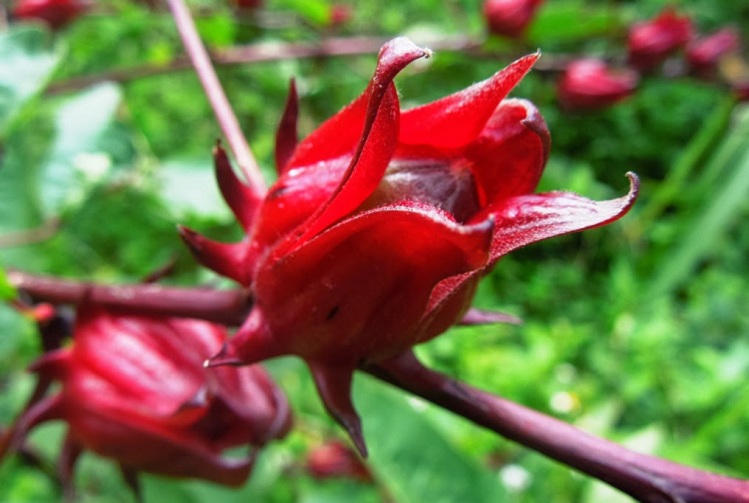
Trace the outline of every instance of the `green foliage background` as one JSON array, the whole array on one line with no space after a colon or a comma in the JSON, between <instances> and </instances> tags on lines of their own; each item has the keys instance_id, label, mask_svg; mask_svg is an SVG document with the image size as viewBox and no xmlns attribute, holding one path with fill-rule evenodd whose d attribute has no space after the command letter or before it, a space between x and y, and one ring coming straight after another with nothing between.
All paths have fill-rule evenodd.
<instances>
[{"instance_id":1,"label":"green foliage background","mask_svg":"<svg viewBox=\"0 0 749 503\"><path fill-rule=\"evenodd\" d=\"M725 90L689 79L647 78L631 100L602 112L576 115L561 111L554 101L553 74L535 71L512 93L535 101L550 124L554 147L540 190L567 189L601 200L626 192L625 171L636 171L643 179L641 198L627 218L607 227L534 245L507 256L483 283L475 304L520 315L524 325L454 329L418 350L428 364L458 378L637 449L728 474L749 477L749 303L748 272L749 108L735 104ZM173 230L178 221L218 239L237 239L239 231L214 188L209 151L220 132L192 72L169 72L120 84L104 83L73 92L50 92L54 85L74 77L145 64L166 64L182 53L170 15L124 0L112 0L56 35L33 24L15 24L0 34L0 255L4 268L109 282L134 282L175 258L178 270L169 283L229 285L193 263ZM324 439L343 436L322 411L306 371L296 359L284 358L268 364L293 403L298 426L287 439L264 450L251 481L238 492L199 482L172 482L145 476L145 501L372 502L592 502L628 500L566 468L364 376L357 376L355 400L364 420L376 485L315 481L303 471L304 453ZM271 179L274 130L283 106L289 79L295 76L302 95L302 129L306 132L362 92L375 65L374 56L284 61L220 68L220 76L256 155ZM621 55L627 25L657 13L667 2L656 0L619 1L547 0L524 45L492 40L494 50L519 55L539 48L551 58L560 53ZM267 9L259 18L239 17L221 0L192 1L205 42L215 48L260 41L314 41L327 34L325 0L266 0ZM416 41L458 34L483 35L479 1L378 1L352 2L353 18L337 35L409 35ZM510 60L444 53L406 70L397 82L404 106L427 102L487 77ZM0 306L0 424L8 424L21 407L33 384L23 369L40 351L32 324L8 308ZM0 466L0 501L59 501L60 492L49 473L12 458ZM133 502L111 463L87 454L78 475L81 502ZM691 14L702 32L733 24L749 41L749 5L731 0L685 1L671 3ZM62 430L58 424L36 430L31 442L52 465ZM17 232L42 226L57 229L41 241L19 246ZM0 275L0 296L13 295Z\"/></svg>"}]
</instances>

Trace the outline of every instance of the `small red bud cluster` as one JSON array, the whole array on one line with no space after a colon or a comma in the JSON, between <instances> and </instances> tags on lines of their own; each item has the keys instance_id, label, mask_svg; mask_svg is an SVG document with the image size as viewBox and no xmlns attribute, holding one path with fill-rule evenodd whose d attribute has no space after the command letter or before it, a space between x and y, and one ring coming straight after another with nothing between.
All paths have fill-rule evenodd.
<instances>
[{"instance_id":1,"label":"small red bud cluster","mask_svg":"<svg viewBox=\"0 0 749 503\"><path fill-rule=\"evenodd\" d=\"M742 86L749 87L749 74L740 76L719 75L722 62L739 52L741 45L739 34L731 28L725 28L706 36L696 35L691 18L668 7L655 18L634 24L629 31L627 41L627 60L629 67L613 69L602 59L578 59L569 63L558 81L557 90L559 103L568 110L592 110L606 108L626 98L634 93L640 80L640 75L651 73L663 66L666 61L674 56L683 56L689 73L697 78L712 79L721 78L727 80L740 98Z\"/></svg>"}]
</instances>

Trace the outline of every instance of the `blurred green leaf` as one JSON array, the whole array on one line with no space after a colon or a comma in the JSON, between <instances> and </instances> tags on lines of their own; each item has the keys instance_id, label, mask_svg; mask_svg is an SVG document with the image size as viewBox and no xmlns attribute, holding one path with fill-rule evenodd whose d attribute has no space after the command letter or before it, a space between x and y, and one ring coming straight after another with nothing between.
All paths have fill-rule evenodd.
<instances>
[{"instance_id":1,"label":"blurred green leaf","mask_svg":"<svg viewBox=\"0 0 749 503\"><path fill-rule=\"evenodd\" d=\"M0 138L4 135L9 125L28 99L32 97L42 89L61 59L61 52L58 47L52 44L50 34L40 27L34 26L11 27L6 33L0 33L0 102Z\"/></svg>"},{"instance_id":2,"label":"blurred green leaf","mask_svg":"<svg viewBox=\"0 0 749 503\"><path fill-rule=\"evenodd\" d=\"M624 24L616 12L608 6L595 6L579 0L570 0L566 1L547 2L540 9L537 17L528 29L528 39L531 44L539 46L542 50L549 44L582 40L603 34L610 34L618 29L624 29ZM581 12L585 12L585 16L581 16Z\"/></svg>"},{"instance_id":3,"label":"blurred green leaf","mask_svg":"<svg viewBox=\"0 0 749 503\"><path fill-rule=\"evenodd\" d=\"M218 216L230 221L231 215L218 189L211 160L207 155L203 158L175 159L167 160L160 165L156 176L160 183L158 184L160 194L168 204L175 216L179 217L186 213L194 213L203 217Z\"/></svg>"},{"instance_id":4,"label":"blurred green leaf","mask_svg":"<svg viewBox=\"0 0 749 503\"><path fill-rule=\"evenodd\" d=\"M685 223L687 230L665 256L662 264L650 287L647 298L653 298L681 285L688 280L697 263L708 255L717 251L720 241L730 227L739 221L745 206L746 196L749 191L749 141L742 135L743 140L738 146L738 152L726 159L730 165L724 168L728 173L721 177L720 184L713 190L713 194L702 202L702 209L692 212L693 220ZM735 136L743 130L740 125L724 142L722 148L735 148L736 142ZM749 109L745 111L739 122L749 123Z\"/></svg>"},{"instance_id":5,"label":"blurred green leaf","mask_svg":"<svg viewBox=\"0 0 749 503\"><path fill-rule=\"evenodd\" d=\"M96 151L97 143L112 122L121 100L121 93L116 85L110 84L101 84L79 94L59 108L55 117L56 134L49 157L42 166L40 176L42 184L41 197L44 213L54 215L73 198L82 198L81 189L85 187L80 182L87 177L98 179L111 167L112 161L107 153Z\"/></svg>"},{"instance_id":6,"label":"blurred green leaf","mask_svg":"<svg viewBox=\"0 0 749 503\"><path fill-rule=\"evenodd\" d=\"M9 281L7 278L4 268L0 264L0 300L4 301L8 301L14 299L17 295L17 291Z\"/></svg>"},{"instance_id":7,"label":"blurred green leaf","mask_svg":"<svg viewBox=\"0 0 749 503\"><path fill-rule=\"evenodd\" d=\"M419 410L412 405L403 395L365 376L357 384L355 394L357 406L361 414L370 451L369 464L399 503L447 503L462 501L475 503L503 501L506 496L505 490L498 478L447 441ZM416 399L413 403L422 403Z\"/></svg>"}]
</instances>

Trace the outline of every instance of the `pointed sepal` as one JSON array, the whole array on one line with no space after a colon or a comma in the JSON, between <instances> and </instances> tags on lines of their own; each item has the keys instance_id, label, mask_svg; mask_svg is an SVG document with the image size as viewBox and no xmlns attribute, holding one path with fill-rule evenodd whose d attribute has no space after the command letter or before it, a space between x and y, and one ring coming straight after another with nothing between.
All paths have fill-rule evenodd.
<instances>
[{"instance_id":1,"label":"pointed sepal","mask_svg":"<svg viewBox=\"0 0 749 503\"><path fill-rule=\"evenodd\" d=\"M409 64L417 59L432 55L429 51L419 47L405 37L399 37L385 44L379 53L378 64L369 85L362 98L366 98L366 106L358 105L364 113L358 118L360 122L352 126L361 132L350 163L337 188L329 199L305 224L304 230L296 241L303 242L352 211L362 203L378 186L391 160L398 142L400 107L393 80L397 74Z\"/></svg>"},{"instance_id":2,"label":"pointed sepal","mask_svg":"<svg viewBox=\"0 0 749 503\"><path fill-rule=\"evenodd\" d=\"M541 55L537 53L519 59L489 78L458 92L433 102L401 112L400 144L406 146L430 145L443 149L453 149L465 146L477 137L498 105L527 73Z\"/></svg>"},{"instance_id":3,"label":"pointed sepal","mask_svg":"<svg viewBox=\"0 0 749 503\"><path fill-rule=\"evenodd\" d=\"M223 345L219 353L206 360L204 364L205 367L213 367L225 365L233 366L254 364L287 353L274 336L261 310L256 305L251 312L248 318L231 339Z\"/></svg>"},{"instance_id":4,"label":"pointed sepal","mask_svg":"<svg viewBox=\"0 0 749 503\"><path fill-rule=\"evenodd\" d=\"M244 241L237 243L223 243L211 240L196 232L184 226L178 226L178 233L199 263L221 275L231 278L244 286L249 286L251 282L251 265L248 258L249 247L248 243Z\"/></svg>"},{"instance_id":5,"label":"pointed sepal","mask_svg":"<svg viewBox=\"0 0 749 503\"><path fill-rule=\"evenodd\" d=\"M492 242L491 256L487 270L502 256L520 247L549 238L602 226L619 219L627 213L636 199L639 189L639 178L633 173L628 173L630 188L628 194L620 198L604 201L595 201L569 192L552 192L519 196L503 201L495 206L488 207L481 213L492 215L496 220L496 226Z\"/></svg>"},{"instance_id":6,"label":"pointed sepal","mask_svg":"<svg viewBox=\"0 0 749 503\"><path fill-rule=\"evenodd\" d=\"M256 212L262 202L262 200L252 188L251 186L240 180L233 169L226 153L219 142L217 142L213 152L216 177L219 188L226 202L246 232L252 225Z\"/></svg>"},{"instance_id":7,"label":"pointed sepal","mask_svg":"<svg viewBox=\"0 0 749 503\"><path fill-rule=\"evenodd\" d=\"M298 101L298 95L295 81L292 79L289 86L289 92L283 114L277 130L275 144L275 160L277 172L280 175L284 172L295 151L298 141L298 136L297 127L299 106Z\"/></svg>"},{"instance_id":8,"label":"pointed sepal","mask_svg":"<svg viewBox=\"0 0 749 503\"><path fill-rule=\"evenodd\" d=\"M307 363L312 373L319 394L328 412L347 432L357 450L362 457L367 457L367 449L364 438L360 418L353 405L351 397L351 388L353 376L356 365L346 364L332 364L307 361Z\"/></svg>"}]
</instances>

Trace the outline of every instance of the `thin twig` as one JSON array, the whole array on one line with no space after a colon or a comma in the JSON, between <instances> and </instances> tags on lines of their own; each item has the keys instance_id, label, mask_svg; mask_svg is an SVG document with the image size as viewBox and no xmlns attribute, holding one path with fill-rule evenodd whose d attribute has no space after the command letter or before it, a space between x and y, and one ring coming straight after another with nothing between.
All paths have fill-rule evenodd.
<instances>
[{"instance_id":1,"label":"thin twig","mask_svg":"<svg viewBox=\"0 0 749 503\"><path fill-rule=\"evenodd\" d=\"M293 59L372 55L376 55L384 43L388 41L389 37L376 37L358 36L356 37L331 37L312 42L263 42L247 45L224 48L211 51L210 58L214 65L225 66ZM157 65L151 64L115 70L86 76L76 77L51 84L45 91L49 95L77 91L98 83L110 81L123 83L143 78L174 72L185 71L192 68L190 61L184 57L179 57L169 63ZM480 50L481 41L463 37L447 37L434 40L419 40L420 45L428 47L434 51L463 52L472 52Z\"/></svg>"},{"instance_id":2,"label":"thin twig","mask_svg":"<svg viewBox=\"0 0 749 503\"><path fill-rule=\"evenodd\" d=\"M10 232L0 235L0 248L18 247L41 242L51 238L58 232L60 225L60 220L57 218L50 218L37 227L30 229L26 229L18 231Z\"/></svg>"},{"instance_id":3,"label":"thin twig","mask_svg":"<svg viewBox=\"0 0 749 503\"><path fill-rule=\"evenodd\" d=\"M183 0L167 0L173 15L184 46L208 98L217 120L237 161L250 185L258 198L262 198L267 188L258 164L245 138L235 114L225 94L198 33L189 11Z\"/></svg>"},{"instance_id":4,"label":"thin twig","mask_svg":"<svg viewBox=\"0 0 749 503\"><path fill-rule=\"evenodd\" d=\"M362 366L363 370L399 388L417 395L495 432L609 484L641 501L652 503L734 503L749 502L749 482L695 469L652 456L636 453L609 441L597 438L561 421L467 385L421 366L411 355L387 362ZM7 278L19 290L40 301L63 303L76 303L86 298L135 313L193 317L233 324L239 324L246 314L249 301L243 292L196 289L166 289L150 285L99 285L42 277L11 271Z\"/></svg>"}]
</instances>

